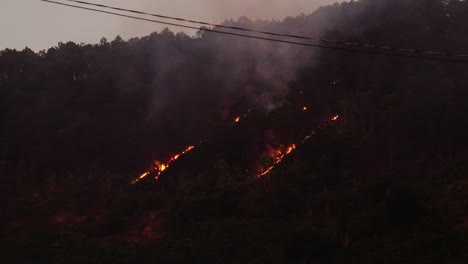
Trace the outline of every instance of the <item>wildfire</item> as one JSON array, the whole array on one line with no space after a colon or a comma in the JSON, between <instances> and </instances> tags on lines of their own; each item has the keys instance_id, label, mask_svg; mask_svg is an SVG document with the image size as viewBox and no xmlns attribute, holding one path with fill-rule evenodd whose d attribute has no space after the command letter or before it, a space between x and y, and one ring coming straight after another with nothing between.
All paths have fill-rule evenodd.
<instances>
[{"instance_id":1,"label":"wildfire","mask_svg":"<svg viewBox=\"0 0 468 264\"><path fill-rule=\"evenodd\" d=\"M135 184L136 183L147 176L150 172L145 172L142 174L136 179L131 182L131 184Z\"/></svg>"},{"instance_id":2,"label":"wildfire","mask_svg":"<svg viewBox=\"0 0 468 264\"><path fill-rule=\"evenodd\" d=\"M182 156L193 150L196 146L188 146L185 150L177 154L172 157L166 162L165 163L158 161L153 162L153 166L147 171L143 173L137 178L131 182L132 185L135 184L146 177L150 174L154 172L157 172L155 178L157 180L158 180L162 173L168 169L172 163L178 159ZM240 122L242 118L246 118L251 111L253 109L249 108L245 114L241 116L238 116L234 119L234 123L238 123ZM257 101L258 102L262 99L258 98ZM201 144L204 142L200 141L198 142Z\"/></svg>"},{"instance_id":3,"label":"wildfire","mask_svg":"<svg viewBox=\"0 0 468 264\"><path fill-rule=\"evenodd\" d=\"M136 179L131 182L131 184L135 184L146 177L150 174L156 172L155 180L158 180L162 173L168 169L171 165L171 164L182 156L193 150L196 146L188 146L186 149L170 158L168 161L164 163L159 161L154 161L152 168L147 171L143 173ZM297 144L293 144L286 147L282 146L277 150L270 151L268 155L272 158L272 162L264 168L258 170L257 177L259 178L269 173L279 164L283 161L285 157L293 152L297 148ZM243 115L238 116L234 118L234 123L238 123L244 118L246 118L251 111L250 107L247 112ZM325 126L334 121L338 120L341 117L338 115L334 115L331 119L322 121L324 126ZM316 131L311 131L311 133L305 137L300 141L300 144L305 144L307 140L308 140L316 134ZM308 107L303 104L302 111L307 111ZM262 98L257 98L255 102L260 102ZM334 82L332 84L334 85L338 82ZM305 92L301 91L299 92L302 94ZM200 140L200 144L202 143Z\"/></svg>"},{"instance_id":4,"label":"wildfire","mask_svg":"<svg viewBox=\"0 0 468 264\"><path fill-rule=\"evenodd\" d=\"M282 160L294 150L296 149L296 145L294 144L292 144L284 150L285 151L279 150L275 151L273 157L272 157L274 160L273 164L262 171L261 170L257 176L259 178L267 174L273 169L280 163L282 162Z\"/></svg>"},{"instance_id":5,"label":"wildfire","mask_svg":"<svg viewBox=\"0 0 468 264\"><path fill-rule=\"evenodd\" d=\"M314 131L312 131L311 134L307 135L301 142L301 144L303 144L309 139L317 133Z\"/></svg>"},{"instance_id":6,"label":"wildfire","mask_svg":"<svg viewBox=\"0 0 468 264\"><path fill-rule=\"evenodd\" d=\"M292 144L283 151L280 149L275 151L271 154L270 155L273 159L274 160L273 164L263 169L259 170L257 177L259 178L271 172L278 164L282 162L285 157L290 154L295 150L297 146L296 144ZM313 131L302 140L301 139L300 143L303 144L313 136L317 133ZM337 115L328 120L324 121L328 123L339 119L339 115Z\"/></svg>"},{"instance_id":7,"label":"wildfire","mask_svg":"<svg viewBox=\"0 0 468 264\"><path fill-rule=\"evenodd\" d=\"M159 161L155 161L153 164L153 167L149 170L140 175L138 178L131 182L131 184L134 184L141 180L150 174L150 173L157 172L157 174L155 177L156 180L158 180L161 174L169 168L171 164L182 156L193 150L196 146L188 146L186 149L179 153L171 157L167 162L163 163Z\"/></svg>"},{"instance_id":8,"label":"wildfire","mask_svg":"<svg viewBox=\"0 0 468 264\"><path fill-rule=\"evenodd\" d=\"M251 111L250 107L247 112L241 117L242 116L238 116L234 119L234 123L238 123L242 120L240 119L246 118Z\"/></svg>"}]
</instances>

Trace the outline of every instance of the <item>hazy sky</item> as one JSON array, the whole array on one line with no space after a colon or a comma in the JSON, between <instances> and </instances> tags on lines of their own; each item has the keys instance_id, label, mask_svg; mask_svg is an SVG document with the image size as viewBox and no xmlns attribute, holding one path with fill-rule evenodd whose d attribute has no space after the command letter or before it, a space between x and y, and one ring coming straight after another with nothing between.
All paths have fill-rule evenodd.
<instances>
[{"instance_id":1,"label":"hazy sky","mask_svg":"<svg viewBox=\"0 0 468 264\"><path fill-rule=\"evenodd\" d=\"M125 39L133 37L146 35L154 31L158 31L165 27L157 24L129 19L50 4L39 0L0 0L0 49L9 48L21 49L27 46L35 50L45 49L55 45L60 41L69 41L91 43L99 42L101 37L107 37L110 41L117 35L121 35ZM244 15L254 19L282 19L287 16L293 16L302 13L310 13L320 6L333 3L340 0L89 0L89 2L101 3L126 8L148 11L149 12L184 17L211 22L220 22L227 18L237 18ZM171 28L175 31L182 31L178 28Z\"/></svg>"}]
</instances>

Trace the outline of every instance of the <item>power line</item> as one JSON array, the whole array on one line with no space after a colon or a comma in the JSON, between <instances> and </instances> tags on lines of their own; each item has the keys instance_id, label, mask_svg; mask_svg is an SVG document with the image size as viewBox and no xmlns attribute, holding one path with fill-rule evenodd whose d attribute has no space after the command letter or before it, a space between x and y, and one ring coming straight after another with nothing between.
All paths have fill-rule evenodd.
<instances>
[{"instance_id":1,"label":"power line","mask_svg":"<svg viewBox=\"0 0 468 264\"><path fill-rule=\"evenodd\" d=\"M329 44L335 44L373 49L388 50L402 52L417 53L430 55L449 56L457 57L468 58L468 54L453 54L448 52L432 51L424 51L415 49L399 48L395 48L386 46L365 44L361 43L340 41L321 38L317 38L306 36L287 34L265 31L258 30L241 27L237 27L218 24L196 20L194 20L178 17L164 15L144 12L136 10L120 8L118 7L100 4L77 0L62 0L64 1L73 2L81 4L95 6L99 7L112 9L120 11L128 12L156 17L160 18L180 21L214 27L230 29L242 31L262 34L272 36L293 38L297 39L317 41Z\"/></svg>"},{"instance_id":2,"label":"power line","mask_svg":"<svg viewBox=\"0 0 468 264\"><path fill-rule=\"evenodd\" d=\"M350 52L365 54L376 54L380 55L418 59L423 60L444 61L453 62L468 63L468 60L458 59L449 57L468 58L468 55L444 53L440 52L411 50L416 54L389 53L382 50L397 52L409 52L411 49L399 49L388 47L383 47L368 45L364 45L353 43L341 43L344 44L349 44L349 46L368 48L374 47L379 50L371 50L357 49L349 47L345 47L321 45L280 39L250 35L207 28L203 28L158 20L151 19L118 13L92 8L68 4L51 0L41 0L41 1L59 5L101 13L133 19L166 25L215 33L240 37L269 41L273 42L284 43L302 46ZM146 14L143 12L112 7L108 7L118 10ZM419 56L422 55L438 55L442 57L431 57ZM261 33L253 30L243 29L242 30L254 33ZM289 36L276 33L270 33L280 37L280 36L287 37ZM107 6L89 3L89 4L103 7L107 7ZM338 42L329 42L329 44L342 44ZM79 2L83 1L68 0L64 1ZM304 37L302 38L311 40L313 38ZM223 26L229 28L234 29L237 27L231 27ZM193 23L188 20L186 22Z\"/></svg>"},{"instance_id":3,"label":"power line","mask_svg":"<svg viewBox=\"0 0 468 264\"><path fill-rule=\"evenodd\" d=\"M465 58L468 58L468 54L453 54L448 52L432 51L424 51L415 49L399 48L395 48L386 46L365 44L361 43L340 41L321 38L317 38L306 36L287 34L265 31L251 29L247 28L230 26L195 20L188 19L179 17L168 16L159 14L149 13L141 11L100 4L77 0L62 0L64 1L73 2L88 5L111 9L156 17L160 18L180 21L198 24L202 25L243 31L262 34L273 36L293 38L297 39L317 41L326 43L331 44L335 44L374 49L388 50L401 52L405 52L425 54L430 55L449 56Z\"/></svg>"}]
</instances>

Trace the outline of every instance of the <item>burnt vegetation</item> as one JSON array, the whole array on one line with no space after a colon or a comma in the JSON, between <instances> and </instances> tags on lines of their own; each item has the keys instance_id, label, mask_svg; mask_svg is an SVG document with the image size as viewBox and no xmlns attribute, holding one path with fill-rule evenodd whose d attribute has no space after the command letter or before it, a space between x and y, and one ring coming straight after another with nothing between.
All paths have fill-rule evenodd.
<instances>
[{"instance_id":1,"label":"burnt vegetation","mask_svg":"<svg viewBox=\"0 0 468 264\"><path fill-rule=\"evenodd\" d=\"M1 205L0 232L3 263L141 263L150 261L164 263L468 263L468 117L468 63L455 63L316 49L225 36L201 31L194 37L165 31L126 41L119 38L93 45L67 42L40 52L0 50L0 142ZM312 14L286 18L282 21L253 21L243 18L225 24L393 47L468 53L468 2L452 0L360 0L320 8ZM298 147L269 173L257 179L255 172L259 165L271 162L268 149L297 143L313 130L317 133ZM180 158L155 182L153 174L135 184L129 184L156 160L164 160L190 145L197 145L194 150ZM338 114L341 118L324 126L322 121ZM236 124L235 119L249 110L248 115Z\"/></svg>"}]
</instances>

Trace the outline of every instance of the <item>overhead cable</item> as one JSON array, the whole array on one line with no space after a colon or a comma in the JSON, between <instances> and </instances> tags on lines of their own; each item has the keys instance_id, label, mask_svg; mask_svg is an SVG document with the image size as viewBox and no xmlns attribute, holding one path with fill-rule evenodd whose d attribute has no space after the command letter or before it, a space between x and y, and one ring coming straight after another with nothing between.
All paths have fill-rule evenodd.
<instances>
[{"instance_id":1,"label":"overhead cable","mask_svg":"<svg viewBox=\"0 0 468 264\"><path fill-rule=\"evenodd\" d=\"M302 42L293 41L269 37L264 37L255 35L239 33L229 31L225 31L213 28L203 28L181 24L129 15L93 8L68 4L51 0L39 0L41 1L64 6L86 10L134 19L166 25L215 33L234 36L268 41L282 43L326 49L336 50L366 54L376 54L388 56L411 58L425 60L443 61L468 63L468 61L461 58L468 58L468 55L428 51L421 51L413 49L401 49L388 47L384 46L366 45L348 42L343 42L326 40L329 45L324 45ZM115 9L115 10L124 11L142 14L148 13L138 11L113 7L109 7L104 5L88 3L90 5ZM292 37L313 40L320 40L307 37L303 37L291 35L287 35L276 33L267 33L279 37ZM257 31L243 28L241 30L253 33L259 33L266 34L266 32ZM65 1L81 3L87 3L82 1L72 0L63 0ZM222 26L225 28L235 29L239 30L242 28ZM161 15L151 14L154 16L165 17ZM184 22L194 23L187 20ZM340 43L347 46L340 46ZM430 57L421 55L431 55ZM176 19L182 20L180 17Z\"/></svg>"}]
</instances>

